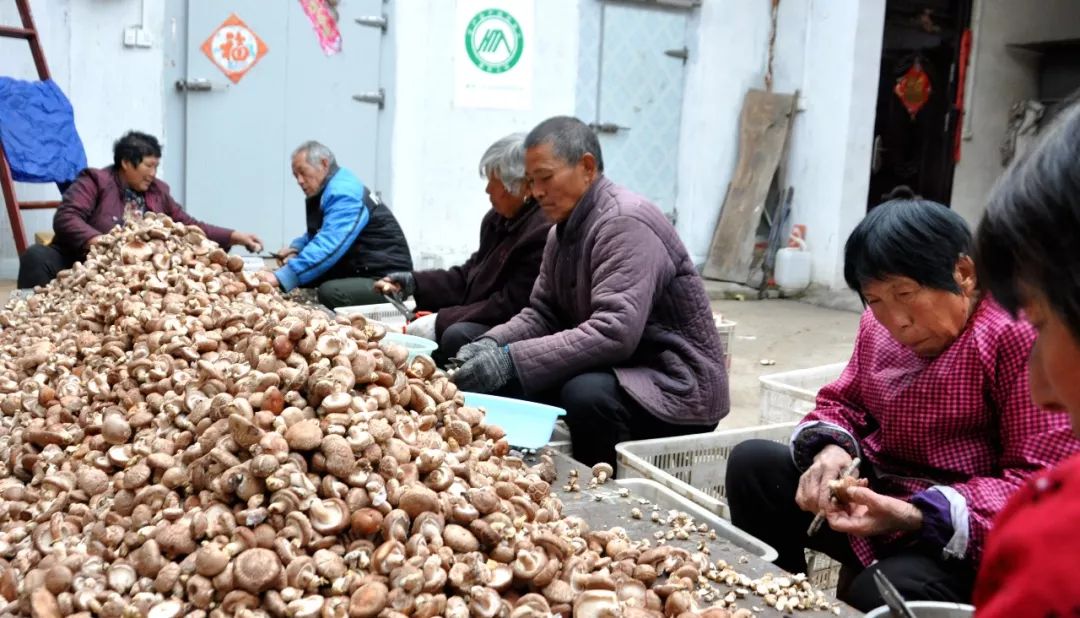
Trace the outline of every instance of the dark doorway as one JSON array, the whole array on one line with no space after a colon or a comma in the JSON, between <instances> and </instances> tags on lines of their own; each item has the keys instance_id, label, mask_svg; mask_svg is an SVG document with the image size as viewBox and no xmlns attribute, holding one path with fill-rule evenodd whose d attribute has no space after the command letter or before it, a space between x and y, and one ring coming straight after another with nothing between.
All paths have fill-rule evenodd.
<instances>
[{"instance_id":1,"label":"dark doorway","mask_svg":"<svg viewBox=\"0 0 1080 618\"><path fill-rule=\"evenodd\" d=\"M960 109L956 103L962 65L968 60L962 52L964 34L969 26L972 0L887 0L868 201L868 210L881 202L896 186L907 185L919 196L949 205L953 183L955 135L959 129ZM912 114L895 91L898 82L913 67L921 68L929 82L931 92L922 107Z\"/></svg>"}]
</instances>

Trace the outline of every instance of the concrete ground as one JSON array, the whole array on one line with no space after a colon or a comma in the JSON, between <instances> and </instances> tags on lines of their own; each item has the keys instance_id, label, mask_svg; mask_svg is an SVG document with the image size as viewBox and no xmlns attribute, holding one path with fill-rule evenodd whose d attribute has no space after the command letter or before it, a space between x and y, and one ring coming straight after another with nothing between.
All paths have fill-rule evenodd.
<instances>
[{"instance_id":1,"label":"concrete ground","mask_svg":"<svg viewBox=\"0 0 1080 618\"><path fill-rule=\"evenodd\" d=\"M717 300L712 302L713 311L736 323L732 345L733 356L730 373L731 411L721 427L731 428L758 424L759 414L759 375L806 368L843 361L849 357L859 316L852 311L829 309L796 301L775 299L757 301ZM0 299L4 300L15 287L14 280L0 280ZM776 362L770 366L761 365L763 360Z\"/></svg>"},{"instance_id":2,"label":"concrete ground","mask_svg":"<svg viewBox=\"0 0 1080 618\"><path fill-rule=\"evenodd\" d=\"M846 310L830 309L795 301L777 299L756 301L717 300L712 302L713 311L736 323L732 348L733 355L730 372L731 412L721 423L721 428L732 428L759 424L759 376L845 361L850 355L859 318L859 313ZM762 361L776 362L768 367Z\"/></svg>"}]
</instances>

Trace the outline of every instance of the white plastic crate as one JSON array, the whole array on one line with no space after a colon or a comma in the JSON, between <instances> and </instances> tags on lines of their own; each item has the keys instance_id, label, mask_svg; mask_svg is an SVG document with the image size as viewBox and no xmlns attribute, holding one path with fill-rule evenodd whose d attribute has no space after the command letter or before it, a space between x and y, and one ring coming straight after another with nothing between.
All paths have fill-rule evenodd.
<instances>
[{"instance_id":1,"label":"white plastic crate","mask_svg":"<svg viewBox=\"0 0 1080 618\"><path fill-rule=\"evenodd\" d=\"M378 303L380 304L359 305L338 307L335 312L340 315L352 315L361 314L370 321L378 322L396 331L401 331L406 325L405 317L390 303ZM411 310L415 310L415 301L407 300L404 304Z\"/></svg>"},{"instance_id":2,"label":"white plastic crate","mask_svg":"<svg viewBox=\"0 0 1080 618\"><path fill-rule=\"evenodd\" d=\"M725 366L729 371L731 367L735 328L737 323L733 321L725 319L720 314L713 314L714 323L717 331L720 336L723 348Z\"/></svg>"},{"instance_id":3,"label":"white plastic crate","mask_svg":"<svg viewBox=\"0 0 1080 618\"><path fill-rule=\"evenodd\" d=\"M568 456L572 456L572 443L569 429L564 420L557 420L549 441L545 447Z\"/></svg>"},{"instance_id":4,"label":"white plastic crate","mask_svg":"<svg viewBox=\"0 0 1080 618\"><path fill-rule=\"evenodd\" d=\"M644 478L653 480L726 519L731 519L726 500L726 469L731 451L737 444L750 439L764 439L786 444L797 422L787 422L774 424L677 437L625 442L616 447L618 463L617 478ZM841 565L823 554L807 550L807 575L812 584L825 591L834 594Z\"/></svg>"},{"instance_id":5,"label":"white plastic crate","mask_svg":"<svg viewBox=\"0 0 1080 618\"><path fill-rule=\"evenodd\" d=\"M770 425L718 431L702 434L626 442L617 445L617 477L622 478L649 478L667 486L677 493L719 514L726 519L730 518L725 498L725 477L728 458L733 447L746 440L758 438L786 443L797 423L790 422Z\"/></svg>"},{"instance_id":6,"label":"white plastic crate","mask_svg":"<svg viewBox=\"0 0 1080 618\"><path fill-rule=\"evenodd\" d=\"M267 268L267 264L264 258L256 256L242 256L243 262L244 262L243 271L248 272L255 272L263 270Z\"/></svg>"},{"instance_id":7,"label":"white plastic crate","mask_svg":"<svg viewBox=\"0 0 1080 618\"><path fill-rule=\"evenodd\" d=\"M836 380L840 375L848 363L842 362L822 366L760 376L761 403L760 424L797 422L814 409L818 391L824 386Z\"/></svg>"}]
</instances>

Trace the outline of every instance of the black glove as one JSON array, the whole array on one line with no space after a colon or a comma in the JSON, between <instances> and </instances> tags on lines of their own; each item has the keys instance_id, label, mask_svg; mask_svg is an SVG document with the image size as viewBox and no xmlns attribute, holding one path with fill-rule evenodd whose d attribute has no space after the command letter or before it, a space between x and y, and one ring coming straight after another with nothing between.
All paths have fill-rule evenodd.
<instances>
[{"instance_id":1,"label":"black glove","mask_svg":"<svg viewBox=\"0 0 1080 618\"><path fill-rule=\"evenodd\" d=\"M415 293L416 289L415 279L412 272L404 271L402 272L396 272L390 273L385 277L400 287L402 298L409 298Z\"/></svg>"},{"instance_id":2,"label":"black glove","mask_svg":"<svg viewBox=\"0 0 1080 618\"><path fill-rule=\"evenodd\" d=\"M453 357L458 361L464 363L484 352L498 348L498 344L494 339L487 337L481 337L473 342L463 345Z\"/></svg>"},{"instance_id":3,"label":"black glove","mask_svg":"<svg viewBox=\"0 0 1080 618\"><path fill-rule=\"evenodd\" d=\"M497 391L507 384L514 375L514 369L508 346L485 350L468 361L453 373L452 379L457 387L461 390L482 393L489 393Z\"/></svg>"}]
</instances>

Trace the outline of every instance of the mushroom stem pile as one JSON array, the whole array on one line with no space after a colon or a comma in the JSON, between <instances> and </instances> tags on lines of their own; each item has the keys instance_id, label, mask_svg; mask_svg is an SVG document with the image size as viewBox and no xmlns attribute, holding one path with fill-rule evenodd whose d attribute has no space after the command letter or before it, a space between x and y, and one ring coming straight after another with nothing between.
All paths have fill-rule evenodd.
<instances>
[{"instance_id":1,"label":"mushroom stem pile","mask_svg":"<svg viewBox=\"0 0 1080 618\"><path fill-rule=\"evenodd\" d=\"M463 396L427 356L410 359L404 347L381 341L386 330L360 316L334 318L282 298L198 230L150 213L101 238L88 258L28 299L14 302L0 316L0 615L137 617L226 616L401 618L577 615L642 617L750 615L729 598L701 592L724 584L756 591L749 580L710 562L705 554L630 538L620 529L592 531L582 519L562 516L562 503L550 492L557 473L549 456L532 466L511 455L502 429L485 424L483 411L463 405ZM822 608L819 594L792 595L788 609Z\"/></svg>"}]
</instances>

